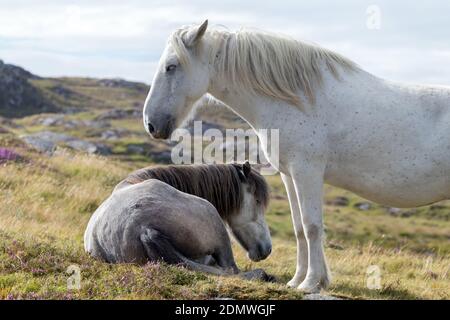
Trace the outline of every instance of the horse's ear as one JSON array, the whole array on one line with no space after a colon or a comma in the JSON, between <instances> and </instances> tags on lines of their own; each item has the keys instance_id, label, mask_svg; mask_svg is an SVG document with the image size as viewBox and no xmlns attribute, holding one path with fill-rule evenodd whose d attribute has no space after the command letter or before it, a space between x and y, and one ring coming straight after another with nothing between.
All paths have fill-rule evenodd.
<instances>
[{"instance_id":1,"label":"horse's ear","mask_svg":"<svg viewBox=\"0 0 450 320\"><path fill-rule=\"evenodd\" d=\"M190 31L188 32L185 45L188 47L191 47L195 45L198 41L205 33L207 29L208 24L208 20L206 20L198 27L194 28Z\"/></svg>"},{"instance_id":2,"label":"horse's ear","mask_svg":"<svg viewBox=\"0 0 450 320\"><path fill-rule=\"evenodd\" d=\"M251 166L249 162L247 161L243 164L242 169L245 177L246 177L247 179L250 174L251 170Z\"/></svg>"}]
</instances>

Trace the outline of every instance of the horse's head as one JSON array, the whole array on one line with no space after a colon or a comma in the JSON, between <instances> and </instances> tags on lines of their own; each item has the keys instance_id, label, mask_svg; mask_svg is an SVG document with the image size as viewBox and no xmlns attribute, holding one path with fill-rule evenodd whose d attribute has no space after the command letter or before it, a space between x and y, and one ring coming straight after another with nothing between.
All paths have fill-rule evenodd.
<instances>
[{"instance_id":1,"label":"horse's head","mask_svg":"<svg viewBox=\"0 0 450 320\"><path fill-rule=\"evenodd\" d=\"M268 187L263 177L256 171L251 168L247 161L243 166L236 165L240 175L243 187L242 192L243 199L242 204L237 213L231 215L228 219L228 223L234 236L239 243L248 253L249 258L254 261L258 261L266 258L271 253L272 247L270 232L265 220L265 212L268 202Z\"/></svg>"},{"instance_id":2,"label":"horse's head","mask_svg":"<svg viewBox=\"0 0 450 320\"><path fill-rule=\"evenodd\" d=\"M158 139L167 139L171 134L186 118L189 114L195 102L207 92L209 84L209 58L207 52L202 44L202 38L206 31L208 22L207 20L199 26L186 27L176 31L172 34L160 59L158 67L154 76L150 91L145 102L143 113L144 126L149 134Z\"/></svg>"}]
</instances>

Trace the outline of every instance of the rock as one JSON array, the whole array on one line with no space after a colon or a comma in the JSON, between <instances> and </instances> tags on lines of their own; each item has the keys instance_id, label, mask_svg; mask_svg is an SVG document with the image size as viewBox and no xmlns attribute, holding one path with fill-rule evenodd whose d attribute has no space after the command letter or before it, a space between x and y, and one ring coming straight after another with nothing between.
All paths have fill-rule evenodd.
<instances>
[{"instance_id":1,"label":"rock","mask_svg":"<svg viewBox=\"0 0 450 320\"><path fill-rule=\"evenodd\" d=\"M58 110L58 107L48 100L42 92L32 84L29 80L34 79L39 79L38 77L19 67L0 62L0 116L11 117L20 117L33 114L45 112L50 112Z\"/></svg>"},{"instance_id":2,"label":"rock","mask_svg":"<svg viewBox=\"0 0 450 320\"><path fill-rule=\"evenodd\" d=\"M244 272L242 272L238 275L242 278L246 280L257 280L267 282L276 282L276 278L273 276L268 274L262 269L255 269L250 271Z\"/></svg>"},{"instance_id":3,"label":"rock","mask_svg":"<svg viewBox=\"0 0 450 320\"><path fill-rule=\"evenodd\" d=\"M55 149L58 144L62 143L76 150L84 152L91 154L97 154L106 155L111 153L111 150L106 146L102 144L94 143L78 139L74 137L59 133L48 131L43 131L30 135L22 137L22 138L26 143L39 151L48 153L53 154Z\"/></svg>"},{"instance_id":4,"label":"rock","mask_svg":"<svg viewBox=\"0 0 450 320\"><path fill-rule=\"evenodd\" d=\"M305 300L342 300L341 298L335 297L334 296L318 294L317 293L315 294L305 294L303 298Z\"/></svg>"},{"instance_id":5,"label":"rock","mask_svg":"<svg viewBox=\"0 0 450 320\"><path fill-rule=\"evenodd\" d=\"M96 154L107 155L111 153L110 149L104 145L96 144L87 141L79 140L72 140L68 142L67 141L66 145L76 150L85 152L89 154Z\"/></svg>"},{"instance_id":6,"label":"rock","mask_svg":"<svg viewBox=\"0 0 450 320\"><path fill-rule=\"evenodd\" d=\"M171 151L160 151L158 152L151 152L148 154L153 160L157 162L168 163L172 162L171 153Z\"/></svg>"},{"instance_id":7,"label":"rock","mask_svg":"<svg viewBox=\"0 0 450 320\"><path fill-rule=\"evenodd\" d=\"M56 116L51 116L43 118L40 118L34 122L36 124L46 126L57 126L62 125L62 124L64 120L64 116L62 115L54 115Z\"/></svg>"},{"instance_id":8,"label":"rock","mask_svg":"<svg viewBox=\"0 0 450 320\"><path fill-rule=\"evenodd\" d=\"M363 211L367 211L371 209L372 207L372 205L370 203L366 202L359 202L361 203L357 203L353 206L359 210Z\"/></svg>"},{"instance_id":9,"label":"rock","mask_svg":"<svg viewBox=\"0 0 450 320\"><path fill-rule=\"evenodd\" d=\"M344 247L338 244L334 243L331 243L331 242L327 244L327 247L332 249L339 250L344 250Z\"/></svg>"},{"instance_id":10,"label":"rock","mask_svg":"<svg viewBox=\"0 0 450 320\"><path fill-rule=\"evenodd\" d=\"M135 118L141 118L142 116L142 110L134 109L112 109L101 114L96 117L95 120L99 121L104 120L114 120L118 119Z\"/></svg>"},{"instance_id":11,"label":"rock","mask_svg":"<svg viewBox=\"0 0 450 320\"><path fill-rule=\"evenodd\" d=\"M64 142L64 143L74 139L74 138L64 134L48 131L43 131L31 135L23 136L22 138L26 143L39 151L52 154L58 143Z\"/></svg>"},{"instance_id":12,"label":"rock","mask_svg":"<svg viewBox=\"0 0 450 320\"><path fill-rule=\"evenodd\" d=\"M13 121L10 119L4 118L0 116L0 128L7 129L4 127L13 128L22 128L22 126L17 124Z\"/></svg>"},{"instance_id":13,"label":"rock","mask_svg":"<svg viewBox=\"0 0 450 320\"><path fill-rule=\"evenodd\" d=\"M50 88L50 92L51 91L60 96L64 98L64 99L68 99L73 98L78 96L80 95L71 90L59 84L56 85Z\"/></svg>"},{"instance_id":14,"label":"rock","mask_svg":"<svg viewBox=\"0 0 450 320\"><path fill-rule=\"evenodd\" d=\"M103 129L108 128L112 125L109 122L105 121L89 120L85 120L87 121L82 121L83 125L84 126L97 129Z\"/></svg>"},{"instance_id":15,"label":"rock","mask_svg":"<svg viewBox=\"0 0 450 320\"><path fill-rule=\"evenodd\" d=\"M398 217L407 218L413 215L416 211L413 209L412 209L405 211L399 208L389 207L391 208L387 208L387 212L392 216Z\"/></svg>"},{"instance_id":16,"label":"rock","mask_svg":"<svg viewBox=\"0 0 450 320\"><path fill-rule=\"evenodd\" d=\"M108 130L103 132L102 131L100 138L106 140L116 140L120 138L120 136L117 131L113 130Z\"/></svg>"},{"instance_id":17,"label":"rock","mask_svg":"<svg viewBox=\"0 0 450 320\"><path fill-rule=\"evenodd\" d=\"M64 121L62 124L63 127L67 129L75 129L81 127L79 126L84 126L84 123L79 121L73 120L67 120L69 121Z\"/></svg>"},{"instance_id":18,"label":"rock","mask_svg":"<svg viewBox=\"0 0 450 320\"><path fill-rule=\"evenodd\" d=\"M326 200L326 204L332 206L339 206L344 207L349 205L349 199L345 197L341 196L339 196L335 198L327 201Z\"/></svg>"},{"instance_id":19,"label":"rock","mask_svg":"<svg viewBox=\"0 0 450 320\"><path fill-rule=\"evenodd\" d=\"M125 129L121 128L116 128L118 129L110 129L102 132L100 136L101 139L108 140L117 140L129 133L129 131Z\"/></svg>"},{"instance_id":20,"label":"rock","mask_svg":"<svg viewBox=\"0 0 450 320\"><path fill-rule=\"evenodd\" d=\"M400 217L405 218L411 217L415 212L412 210L410 211L405 211L401 212Z\"/></svg>"},{"instance_id":21,"label":"rock","mask_svg":"<svg viewBox=\"0 0 450 320\"><path fill-rule=\"evenodd\" d=\"M23 136L23 141L28 144L28 145L41 152L48 153L52 154L54 151L56 147L56 143L52 142L53 141L46 140L36 136L25 136L24 138Z\"/></svg>"},{"instance_id":22,"label":"rock","mask_svg":"<svg viewBox=\"0 0 450 320\"><path fill-rule=\"evenodd\" d=\"M443 205L439 205L435 204L436 205L432 205L428 208L431 210L443 210L447 208L447 207Z\"/></svg>"},{"instance_id":23,"label":"rock","mask_svg":"<svg viewBox=\"0 0 450 320\"><path fill-rule=\"evenodd\" d=\"M66 119L65 114L59 114L55 115L39 118L33 122L34 124L51 127L63 127L67 129L73 129L81 127L87 127L97 129L102 129L110 127L110 123L106 121L99 121L71 119Z\"/></svg>"},{"instance_id":24,"label":"rock","mask_svg":"<svg viewBox=\"0 0 450 320\"><path fill-rule=\"evenodd\" d=\"M140 145L135 145L131 144L127 146L127 153L136 154L145 154L145 149L144 147Z\"/></svg>"},{"instance_id":25,"label":"rock","mask_svg":"<svg viewBox=\"0 0 450 320\"><path fill-rule=\"evenodd\" d=\"M80 113L86 111L86 109L85 108L75 107L65 107L63 110L64 113L67 114L73 114Z\"/></svg>"},{"instance_id":26,"label":"rock","mask_svg":"<svg viewBox=\"0 0 450 320\"><path fill-rule=\"evenodd\" d=\"M391 207L387 209L388 213L393 216L398 216L400 214L401 210L400 208Z\"/></svg>"},{"instance_id":27,"label":"rock","mask_svg":"<svg viewBox=\"0 0 450 320\"><path fill-rule=\"evenodd\" d=\"M75 138L65 134L51 131L42 131L31 135L31 136L56 143L63 142L67 142L75 139Z\"/></svg>"},{"instance_id":28,"label":"rock","mask_svg":"<svg viewBox=\"0 0 450 320\"><path fill-rule=\"evenodd\" d=\"M58 121L58 119L54 118L48 118L44 119L41 123L42 125L47 126L51 126L55 125Z\"/></svg>"}]
</instances>

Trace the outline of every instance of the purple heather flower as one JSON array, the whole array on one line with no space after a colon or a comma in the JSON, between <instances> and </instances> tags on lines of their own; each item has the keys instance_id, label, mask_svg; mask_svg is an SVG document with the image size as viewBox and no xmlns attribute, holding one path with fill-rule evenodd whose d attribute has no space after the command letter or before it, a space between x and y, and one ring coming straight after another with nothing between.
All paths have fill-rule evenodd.
<instances>
[{"instance_id":1,"label":"purple heather flower","mask_svg":"<svg viewBox=\"0 0 450 320\"><path fill-rule=\"evenodd\" d=\"M20 155L15 152L12 150L5 148L0 147L0 163L8 161L12 161L16 160L20 158Z\"/></svg>"}]
</instances>

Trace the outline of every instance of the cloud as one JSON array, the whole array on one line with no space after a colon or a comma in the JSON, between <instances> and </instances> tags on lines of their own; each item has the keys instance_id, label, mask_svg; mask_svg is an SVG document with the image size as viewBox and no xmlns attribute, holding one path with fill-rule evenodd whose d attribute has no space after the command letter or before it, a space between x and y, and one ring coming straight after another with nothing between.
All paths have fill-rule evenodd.
<instances>
[{"instance_id":1,"label":"cloud","mask_svg":"<svg viewBox=\"0 0 450 320\"><path fill-rule=\"evenodd\" d=\"M243 1L233 0L213 3L205 0L177 1L111 0L107 1L29 0L2 0L0 12L0 58L8 62L21 65L35 73L48 76L73 75L103 77L114 76L150 82L158 60L170 32L179 26L201 21L209 17L211 24L221 24L233 29L243 26L281 32L296 38L309 40L339 52L358 62L362 67L382 77L419 82L450 83L449 73L450 45L447 38L449 2L443 1L431 1L420 3L412 3L408 1L377 1L381 14L381 30L369 30L366 26L366 8L373 3L365 0L351 0L336 2L320 1L285 1L281 2Z\"/></svg>"}]
</instances>

